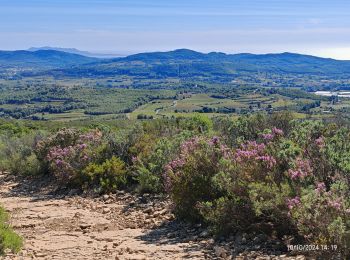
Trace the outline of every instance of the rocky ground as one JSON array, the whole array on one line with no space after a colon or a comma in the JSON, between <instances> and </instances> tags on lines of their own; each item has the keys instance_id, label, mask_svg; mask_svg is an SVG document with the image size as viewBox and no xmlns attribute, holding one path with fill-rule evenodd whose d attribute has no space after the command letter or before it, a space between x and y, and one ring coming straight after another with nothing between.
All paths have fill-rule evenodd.
<instances>
[{"instance_id":1,"label":"rocky ground","mask_svg":"<svg viewBox=\"0 0 350 260\"><path fill-rule=\"evenodd\" d=\"M75 190L64 193L55 191L54 185L47 185L47 183L28 180L18 180L3 174L0 177L0 203L12 214L11 223L15 230L25 238L25 244L23 250L16 255L9 253L3 259L153 259L277 259L306 259L303 255L288 256L283 253L284 248L280 241L272 239L260 234L238 234L225 239L213 239L205 228L198 226L190 226L174 220L174 216L171 212L171 205L165 198L149 195L137 196L123 192L96 197L80 195Z\"/></svg>"}]
</instances>

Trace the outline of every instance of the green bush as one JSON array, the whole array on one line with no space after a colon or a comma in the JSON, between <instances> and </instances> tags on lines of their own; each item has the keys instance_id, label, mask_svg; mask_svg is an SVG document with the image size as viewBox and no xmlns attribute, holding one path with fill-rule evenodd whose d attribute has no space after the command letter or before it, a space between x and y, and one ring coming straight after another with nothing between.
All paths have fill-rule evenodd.
<instances>
[{"instance_id":1,"label":"green bush","mask_svg":"<svg viewBox=\"0 0 350 260\"><path fill-rule=\"evenodd\" d=\"M101 192L109 192L114 191L122 187L124 187L127 181L127 173L124 162L120 160L120 159L116 157L111 157L113 158L107 160L101 164L91 163L84 169L80 175L80 181L85 182L85 186L92 188L91 186Z\"/></svg>"},{"instance_id":2,"label":"green bush","mask_svg":"<svg viewBox=\"0 0 350 260\"><path fill-rule=\"evenodd\" d=\"M13 174L22 175L37 175L44 172L43 162L39 160L33 150L34 145L36 137L36 134L29 134L21 137L11 136L6 135L1 137L0 146L0 170L4 171L8 171Z\"/></svg>"},{"instance_id":3,"label":"green bush","mask_svg":"<svg viewBox=\"0 0 350 260\"><path fill-rule=\"evenodd\" d=\"M138 184L138 191L142 193L143 192L152 192L150 193L162 192L164 191L162 183L162 175L165 167L176 155L179 152L180 146L185 140L193 136L193 133L189 131L184 131L180 133L172 136L172 138L165 137L158 140L152 147L152 148L145 152L145 149L141 152L135 157L133 159L134 178Z\"/></svg>"},{"instance_id":4,"label":"green bush","mask_svg":"<svg viewBox=\"0 0 350 260\"><path fill-rule=\"evenodd\" d=\"M144 166L139 164L138 163L136 175L134 178L137 181L138 185L137 191L140 193L150 192L153 193L160 192L162 188L161 189L161 184L162 184L160 176L149 170ZM151 168L154 165L150 165Z\"/></svg>"},{"instance_id":5,"label":"green bush","mask_svg":"<svg viewBox=\"0 0 350 260\"><path fill-rule=\"evenodd\" d=\"M297 197L288 201L288 205L290 209L290 213L292 220L296 225L300 234L306 237L311 242L315 244L336 245L343 251L344 255L350 255L350 190L348 185L344 182L338 181L332 185L327 192L325 184L320 182L316 187L304 188L301 193L301 197Z\"/></svg>"},{"instance_id":6,"label":"green bush","mask_svg":"<svg viewBox=\"0 0 350 260\"><path fill-rule=\"evenodd\" d=\"M177 216L191 220L204 221L212 227L216 232L234 232L238 230L250 230L268 223L272 225L279 236L292 235L298 238L302 237L305 243L322 244L336 244L344 255L349 255L350 227L350 198L348 162L348 148L350 133L349 129L335 129L318 122L305 122L299 125L291 126L287 124L288 135L280 128L265 129L257 134L253 140L237 143L233 149L227 147L216 138L210 139L196 137L187 141L182 145L178 156L168 164L164 176L164 184L174 203Z\"/></svg>"},{"instance_id":7,"label":"green bush","mask_svg":"<svg viewBox=\"0 0 350 260\"><path fill-rule=\"evenodd\" d=\"M0 253L3 254L6 249L10 249L13 253L17 253L21 248L23 245L23 241L21 237L15 233L12 229L7 223L9 219L8 213L3 209L5 208L0 207Z\"/></svg>"},{"instance_id":8,"label":"green bush","mask_svg":"<svg viewBox=\"0 0 350 260\"><path fill-rule=\"evenodd\" d=\"M201 204L212 201L221 197L220 190L213 182L213 178L222 171L228 170L225 160L228 156L226 147L222 146L217 138L213 137L212 139L200 138L193 138L183 143L181 149L179 156L165 167L166 171L164 176L165 186L175 204L175 209L178 216L193 221L197 221L202 219L200 212Z\"/></svg>"}]
</instances>

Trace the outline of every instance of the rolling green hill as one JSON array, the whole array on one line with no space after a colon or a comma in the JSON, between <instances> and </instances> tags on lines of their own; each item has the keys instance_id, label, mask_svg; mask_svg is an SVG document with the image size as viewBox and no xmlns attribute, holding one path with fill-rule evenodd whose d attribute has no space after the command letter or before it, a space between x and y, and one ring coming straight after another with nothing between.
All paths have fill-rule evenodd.
<instances>
[{"instance_id":1,"label":"rolling green hill","mask_svg":"<svg viewBox=\"0 0 350 260\"><path fill-rule=\"evenodd\" d=\"M71 68L59 68L47 71L44 74L56 76L82 77L127 75L136 76L147 76L151 78L174 77L191 77L195 76L210 77L231 77L247 73L265 73L288 74L302 74L336 76L339 75L350 74L350 61L342 61L292 53L270 54L259 55L251 54L227 54L214 52L206 54L185 49L175 50L176 51L165 52L143 53L129 56L124 58L108 59L102 60L98 62L87 64L80 64L85 60L80 60ZM30 75L37 75L35 71Z\"/></svg>"},{"instance_id":2,"label":"rolling green hill","mask_svg":"<svg viewBox=\"0 0 350 260\"><path fill-rule=\"evenodd\" d=\"M74 65L80 65L85 63L89 63L93 62L98 61L98 59L70 53L52 50L48 50L28 51L21 50L17 51L0 51L0 68L15 68L24 69L28 68L41 69L47 69L68 67Z\"/></svg>"}]
</instances>

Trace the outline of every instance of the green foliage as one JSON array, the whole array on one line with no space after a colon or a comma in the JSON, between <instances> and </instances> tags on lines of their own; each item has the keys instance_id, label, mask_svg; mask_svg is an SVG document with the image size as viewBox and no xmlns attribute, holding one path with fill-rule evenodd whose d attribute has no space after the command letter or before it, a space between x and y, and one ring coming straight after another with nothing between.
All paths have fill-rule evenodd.
<instances>
[{"instance_id":1,"label":"green foliage","mask_svg":"<svg viewBox=\"0 0 350 260\"><path fill-rule=\"evenodd\" d=\"M23 241L21 237L15 233L12 229L7 223L9 219L8 213L6 212L4 208L0 207L0 253L3 254L5 250L6 249L10 249L13 253L17 253L22 247L23 245Z\"/></svg>"},{"instance_id":2,"label":"green foliage","mask_svg":"<svg viewBox=\"0 0 350 260\"><path fill-rule=\"evenodd\" d=\"M127 180L127 173L124 162L120 160L120 159L116 157L111 157L113 158L107 160L101 164L91 163L84 169L80 175L81 181L85 181L84 185L91 188L91 186L95 187L101 192L109 192L114 191L121 188L126 184Z\"/></svg>"},{"instance_id":3,"label":"green foliage","mask_svg":"<svg viewBox=\"0 0 350 260\"><path fill-rule=\"evenodd\" d=\"M193 132L185 130L178 134L174 135L170 138L166 137L159 139L152 147L152 149L146 152L144 151L138 153L137 157L134 157L133 163L133 167L135 171L135 179L138 183L138 190L141 192L159 192L163 191L162 179L162 175L164 171L164 168L176 155L179 152L180 146L185 140L193 136Z\"/></svg>"},{"instance_id":4,"label":"green foliage","mask_svg":"<svg viewBox=\"0 0 350 260\"><path fill-rule=\"evenodd\" d=\"M272 115L258 114L236 118L227 117L210 119L202 114L198 114L191 118L179 118L138 121L111 121L76 124L77 128L57 130L57 126L49 128L51 135L23 125L5 125L0 133L1 170L9 170L13 173L30 174L47 171L55 176L66 185L75 185L100 192L111 192L125 188L129 189L134 188L141 193L167 193L173 201L176 215L189 221L205 223L216 233L229 233L239 231L252 231L264 232L261 227L267 226L280 237L292 235L306 243L319 244L337 244L343 254L349 256L350 204L349 197L350 175L350 130L348 126L318 121L293 119L290 113L281 112Z\"/></svg>"},{"instance_id":5,"label":"green foliage","mask_svg":"<svg viewBox=\"0 0 350 260\"><path fill-rule=\"evenodd\" d=\"M7 85L0 84L0 117L6 117L18 119L27 118L37 121L58 117L58 114L66 114L67 119L79 119L86 118L90 116L98 116L114 114L130 113L138 107L152 100L158 99L162 97L167 98L168 94L166 92L139 90L135 89L131 90L116 88L106 88L96 87L94 83L88 86L80 82L67 87L66 83L58 84L54 81L50 85L49 80L42 82L33 83L17 82L16 86L12 86L11 82Z\"/></svg>"},{"instance_id":6,"label":"green foliage","mask_svg":"<svg viewBox=\"0 0 350 260\"><path fill-rule=\"evenodd\" d=\"M234 148L229 148L215 140L196 138L184 142L177 158L168 164L164 179L167 190L175 204L178 216L207 223L217 232L234 232L238 230L248 230L269 223L273 225L279 236L288 235L302 236L306 242L317 244L336 244L344 255L349 255L350 209L349 178L347 166L349 129L337 129L319 122L290 122L277 118L253 117L236 121L229 132L234 133L233 139L227 139ZM279 128L261 129L261 126L270 125L271 121L284 127L285 131ZM247 132L241 134L242 129Z\"/></svg>"},{"instance_id":7,"label":"green foliage","mask_svg":"<svg viewBox=\"0 0 350 260\"><path fill-rule=\"evenodd\" d=\"M28 134L20 137L5 135L0 136L0 170L5 171L9 171L14 174L23 175L37 175L43 172L44 166L43 168L44 163L38 159L34 152L33 148L37 134Z\"/></svg>"},{"instance_id":8,"label":"green foliage","mask_svg":"<svg viewBox=\"0 0 350 260\"><path fill-rule=\"evenodd\" d=\"M252 223L256 222L256 218L248 202L236 197L227 197L223 196L211 201L204 202L198 205L199 212L206 223L209 224L212 231L217 234L223 234L225 235L239 231L245 231Z\"/></svg>"},{"instance_id":9,"label":"green foliage","mask_svg":"<svg viewBox=\"0 0 350 260\"><path fill-rule=\"evenodd\" d=\"M195 114L195 116L191 118L193 119L189 121L188 122L192 129L198 128L200 132L210 132L213 128L213 122L206 116L202 114Z\"/></svg>"},{"instance_id":10,"label":"green foliage","mask_svg":"<svg viewBox=\"0 0 350 260\"><path fill-rule=\"evenodd\" d=\"M180 153L178 157L166 166L165 181L165 186L175 204L176 213L181 217L193 221L197 221L201 219L199 207L201 203L209 202L220 197L220 190L213 184L213 177L221 172L226 170L225 157L225 147L221 147L219 141L214 137L213 139L197 138L193 138L182 144Z\"/></svg>"},{"instance_id":11,"label":"green foliage","mask_svg":"<svg viewBox=\"0 0 350 260\"><path fill-rule=\"evenodd\" d=\"M339 169L346 174L348 179L350 179L350 134L347 128L342 128L334 132L331 137L327 140L326 152L327 156L333 165Z\"/></svg>"},{"instance_id":12,"label":"green foliage","mask_svg":"<svg viewBox=\"0 0 350 260\"><path fill-rule=\"evenodd\" d=\"M291 215L293 222L295 222L300 233L306 237L315 244L331 244L338 245L345 255L350 255L350 249L350 193L349 186L343 182L339 181L332 184L329 191L326 190L324 186L318 186L317 189L311 187L303 189L301 194L300 202L291 206Z\"/></svg>"},{"instance_id":13,"label":"green foliage","mask_svg":"<svg viewBox=\"0 0 350 260\"><path fill-rule=\"evenodd\" d=\"M143 165L139 165L138 167L137 165L137 171L135 179L137 181L138 185L138 192L142 193L145 192L149 192L153 193L158 192L162 190L162 184L160 176L149 170L144 166ZM153 165L148 165L152 168L153 168Z\"/></svg>"},{"instance_id":14,"label":"green foliage","mask_svg":"<svg viewBox=\"0 0 350 260\"><path fill-rule=\"evenodd\" d=\"M269 218L273 218L274 222L284 222L286 215L286 199L291 196L292 192L288 184L277 185L276 183L255 182L250 184L248 188L249 198L252 204L252 208L257 216L261 216Z\"/></svg>"}]
</instances>

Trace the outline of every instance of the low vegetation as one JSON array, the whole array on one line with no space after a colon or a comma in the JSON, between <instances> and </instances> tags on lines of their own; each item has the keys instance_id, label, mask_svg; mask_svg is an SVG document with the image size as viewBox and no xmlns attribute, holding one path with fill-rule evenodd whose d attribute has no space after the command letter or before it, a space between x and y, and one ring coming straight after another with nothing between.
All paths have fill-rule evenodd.
<instances>
[{"instance_id":1,"label":"low vegetation","mask_svg":"<svg viewBox=\"0 0 350 260\"><path fill-rule=\"evenodd\" d=\"M0 207L0 254L4 254L6 250L10 250L14 253L18 252L21 248L23 243L22 238L14 232L8 223L9 219L9 215L8 214L5 210L4 208Z\"/></svg>"},{"instance_id":2,"label":"low vegetation","mask_svg":"<svg viewBox=\"0 0 350 260\"><path fill-rule=\"evenodd\" d=\"M139 121L130 121L127 125L124 120L78 125L74 128L60 128L56 124L38 128L34 122L1 122L0 169L21 175L50 175L56 178L58 185L67 186L103 193L124 189L142 193L156 193L167 194L172 200L177 217L182 220L205 225L215 234L227 235L241 231L245 232L254 231L281 238L288 236L293 238L294 243L337 245L339 252L348 257L350 253L350 129L348 124L343 122L297 119L288 111L269 115L258 113L253 115L236 117L217 117L209 118L203 114L186 117Z\"/></svg>"}]
</instances>

